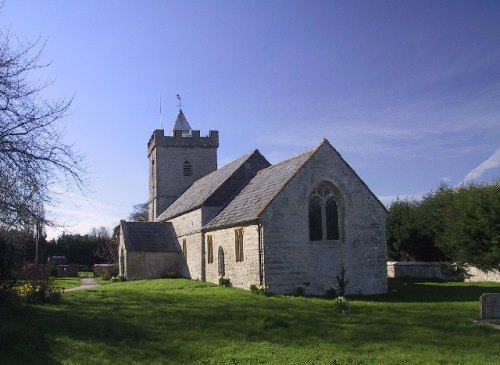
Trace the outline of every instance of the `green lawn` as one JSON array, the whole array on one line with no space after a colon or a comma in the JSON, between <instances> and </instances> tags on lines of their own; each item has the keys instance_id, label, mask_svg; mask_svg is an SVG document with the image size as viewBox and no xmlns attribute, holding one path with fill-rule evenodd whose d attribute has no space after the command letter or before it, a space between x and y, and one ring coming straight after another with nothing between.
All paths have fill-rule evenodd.
<instances>
[{"instance_id":1,"label":"green lawn","mask_svg":"<svg viewBox=\"0 0 500 365\"><path fill-rule=\"evenodd\" d=\"M500 364L500 331L486 326L473 324L470 319L479 316L478 297L483 292L500 292L500 284L470 283L393 282L391 287L397 292L385 297L359 298L351 301L351 314L340 314L333 311L331 301L317 298L285 297L263 297L238 289L218 287L206 283L179 279L164 279L107 284L94 289L65 293L63 303L56 305L4 305L0 309L0 363L10 364L286 364Z\"/></svg>"},{"instance_id":2,"label":"green lawn","mask_svg":"<svg viewBox=\"0 0 500 365\"><path fill-rule=\"evenodd\" d=\"M75 278L71 277L66 277L62 278L56 278L52 279L52 283L56 286L60 286L66 289L69 289L80 285L80 283L81 279L79 277Z\"/></svg>"}]
</instances>

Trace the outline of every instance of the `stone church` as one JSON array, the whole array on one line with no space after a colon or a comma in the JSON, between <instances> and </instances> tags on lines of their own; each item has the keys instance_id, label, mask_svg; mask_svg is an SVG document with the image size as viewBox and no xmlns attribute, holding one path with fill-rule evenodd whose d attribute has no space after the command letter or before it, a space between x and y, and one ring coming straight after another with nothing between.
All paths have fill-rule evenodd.
<instances>
[{"instance_id":1,"label":"stone church","mask_svg":"<svg viewBox=\"0 0 500 365\"><path fill-rule=\"evenodd\" d=\"M180 109L171 136L165 136L162 129L154 131L148 143L149 173L149 222L120 222L119 272L129 280L177 276L217 283L221 275L228 278L233 286L246 289L252 284L268 286L271 293L282 294L293 293L303 284L308 295L322 295L335 284L343 265L346 271L348 294L374 294L387 292L386 245L386 209L334 147L325 139L315 148L272 166L258 150L251 151L217 170L218 131L210 131L208 136L200 136L200 130L193 130Z\"/></svg>"}]
</instances>

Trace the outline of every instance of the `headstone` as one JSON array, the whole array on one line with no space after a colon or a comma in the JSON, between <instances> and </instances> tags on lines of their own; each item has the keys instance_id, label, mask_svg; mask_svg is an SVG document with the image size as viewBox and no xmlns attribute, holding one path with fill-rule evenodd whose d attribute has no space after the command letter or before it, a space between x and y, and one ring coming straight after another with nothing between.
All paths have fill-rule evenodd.
<instances>
[{"instance_id":1,"label":"headstone","mask_svg":"<svg viewBox=\"0 0 500 365\"><path fill-rule=\"evenodd\" d=\"M480 311L481 319L500 319L500 293L483 293L480 298Z\"/></svg>"}]
</instances>

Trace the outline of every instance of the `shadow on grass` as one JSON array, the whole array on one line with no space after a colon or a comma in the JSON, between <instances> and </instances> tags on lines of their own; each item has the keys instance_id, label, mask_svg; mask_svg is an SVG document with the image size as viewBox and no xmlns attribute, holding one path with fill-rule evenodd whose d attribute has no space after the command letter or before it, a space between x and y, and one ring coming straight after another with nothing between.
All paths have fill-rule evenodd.
<instances>
[{"instance_id":1,"label":"shadow on grass","mask_svg":"<svg viewBox=\"0 0 500 365\"><path fill-rule=\"evenodd\" d=\"M485 283L445 282L436 280L422 279L389 279L389 291L388 295L378 295L353 297L353 299L365 301L390 302L466 302L476 301L479 302L479 297L484 293L500 293L500 283Z\"/></svg>"},{"instance_id":2,"label":"shadow on grass","mask_svg":"<svg viewBox=\"0 0 500 365\"><path fill-rule=\"evenodd\" d=\"M292 356L299 356L321 346L339 353L362 353L378 347L409 352L416 338L419 346L426 346L430 352L439 353L442 348L458 353L463 350L464 339L481 354L486 353L491 344L480 339L486 330L474 327L463 319L471 313L467 306L457 305L444 307L438 303L380 303L386 301L412 301L386 297L375 302L372 298L352 301L352 313L344 315L334 312L331 301L316 298L270 297L257 296L241 290L215 287L208 284L180 280L163 280L112 284L86 291L65 294L64 303L54 306L20 306L8 309L9 316L0 320L0 340L14 338L3 347L2 358L8 363L39 363L56 364L68 360L78 363L98 363L108 361L119 363L194 363L212 359L217 363L225 363L222 357L234 354L253 358L258 348L262 361L276 359L268 349L277 347L283 349ZM443 290L437 283L406 282L402 284L397 296L404 297L411 294L420 298L414 302L427 302L424 298L435 296ZM447 297L469 298L473 293L448 293ZM23 345L32 342L36 343L30 353L23 353Z\"/></svg>"}]
</instances>

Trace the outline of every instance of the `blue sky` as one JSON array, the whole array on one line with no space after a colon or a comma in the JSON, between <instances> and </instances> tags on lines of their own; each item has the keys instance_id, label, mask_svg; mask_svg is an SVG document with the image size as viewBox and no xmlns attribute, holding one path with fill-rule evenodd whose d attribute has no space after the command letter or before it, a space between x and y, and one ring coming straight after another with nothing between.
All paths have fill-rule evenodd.
<instances>
[{"instance_id":1,"label":"blue sky","mask_svg":"<svg viewBox=\"0 0 500 365\"><path fill-rule=\"evenodd\" d=\"M74 143L76 149L85 154L92 185L87 198L72 193L50 212L61 222L67 224L66 231L85 233L92 227L103 225L110 227L129 214L133 205L148 200L146 144L153 130L159 127L159 94L163 101L163 123L166 130L170 130L177 114L176 93L182 94L185 114L193 128L205 135L211 129L220 130L219 167L256 147L273 163L317 146L324 137L330 141L384 203L388 204L397 197L418 197L434 189L443 181L453 186L465 180L488 181L500 174L500 2L496 1L77 1L41 1L7 0L0 15L1 30L9 28L21 39L34 41L40 36L47 41L43 60L52 62L50 67L33 75L35 80L55 79L55 83L45 92L48 98L75 97L71 114L66 121L66 141ZM59 231L49 231L51 237Z\"/></svg>"}]
</instances>

